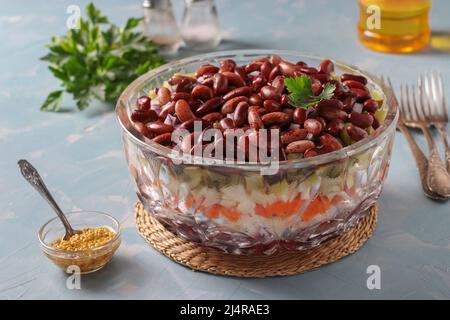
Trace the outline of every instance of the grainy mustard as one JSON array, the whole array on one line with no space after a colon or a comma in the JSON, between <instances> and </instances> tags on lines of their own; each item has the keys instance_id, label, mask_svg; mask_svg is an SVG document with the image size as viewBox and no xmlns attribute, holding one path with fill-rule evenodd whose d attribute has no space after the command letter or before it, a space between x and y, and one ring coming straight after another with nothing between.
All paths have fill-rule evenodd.
<instances>
[{"instance_id":1,"label":"grainy mustard","mask_svg":"<svg viewBox=\"0 0 450 320\"><path fill-rule=\"evenodd\" d=\"M50 245L59 250L72 251L78 251L96 248L106 244L111 241L114 237L115 233L106 227L98 227L96 228L84 228L80 230L81 232L80 234L76 234L65 241L63 237L59 239L53 241Z\"/></svg>"}]
</instances>

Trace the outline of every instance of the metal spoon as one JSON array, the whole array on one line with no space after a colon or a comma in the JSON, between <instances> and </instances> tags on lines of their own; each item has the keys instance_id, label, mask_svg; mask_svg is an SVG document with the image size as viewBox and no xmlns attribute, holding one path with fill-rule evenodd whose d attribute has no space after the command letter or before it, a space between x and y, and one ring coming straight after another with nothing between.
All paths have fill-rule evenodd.
<instances>
[{"instance_id":1,"label":"metal spoon","mask_svg":"<svg viewBox=\"0 0 450 320\"><path fill-rule=\"evenodd\" d=\"M26 160L18 160L18 163L21 173L25 179L29 182L50 205L60 219L63 224L65 228L65 233L64 240L68 240L73 235L81 232L72 228L66 217L56 202L44 183L37 170Z\"/></svg>"}]
</instances>

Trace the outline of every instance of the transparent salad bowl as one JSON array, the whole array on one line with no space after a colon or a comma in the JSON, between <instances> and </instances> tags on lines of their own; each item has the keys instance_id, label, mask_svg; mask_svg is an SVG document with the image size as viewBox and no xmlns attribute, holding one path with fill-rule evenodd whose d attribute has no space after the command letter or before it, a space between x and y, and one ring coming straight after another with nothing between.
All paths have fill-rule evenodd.
<instances>
[{"instance_id":1,"label":"transparent salad bowl","mask_svg":"<svg viewBox=\"0 0 450 320\"><path fill-rule=\"evenodd\" d=\"M354 225L376 201L380 194L388 171L398 114L396 105L388 105L388 92L374 77L354 67L334 61L337 74L348 73L364 75L368 80L368 86L383 102L384 122L371 136L338 151L311 158L281 161L277 165L278 169L273 174L261 174L269 164L245 163L228 163L224 161L196 162L194 157L183 158L170 150L142 136L134 127L130 119L131 110L135 107L136 98L161 85L175 73L191 73L204 64L217 64L224 59L233 59L239 64L245 64L259 57L276 54L291 62L304 61L310 65L318 65L324 58L290 51L266 50L246 50L210 53L172 62L145 74L128 86L119 99L116 110L123 132L124 149L131 176L136 184L138 197L149 213L170 230L189 240L234 254L272 254L280 250L302 250L318 245L331 237L338 235Z\"/></svg>"}]
</instances>

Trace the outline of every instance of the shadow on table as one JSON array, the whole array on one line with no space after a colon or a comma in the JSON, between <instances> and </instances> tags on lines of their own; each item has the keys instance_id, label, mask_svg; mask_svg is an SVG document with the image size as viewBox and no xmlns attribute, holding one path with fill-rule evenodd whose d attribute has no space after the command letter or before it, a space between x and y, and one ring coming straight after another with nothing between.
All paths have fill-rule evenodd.
<instances>
[{"instance_id":1,"label":"shadow on table","mask_svg":"<svg viewBox=\"0 0 450 320\"><path fill-rule=\"evenodd\" d=\"M108 289L116 289L120 287L126 288L129 287L138 287L142 279L149 276L149 271L144 269L138 264L133 262L133 260L119 255L117 255L102 269L94 273L85 275L82 276L82 289L93 292L107 292Z\"/></svg>"}]
</instances>

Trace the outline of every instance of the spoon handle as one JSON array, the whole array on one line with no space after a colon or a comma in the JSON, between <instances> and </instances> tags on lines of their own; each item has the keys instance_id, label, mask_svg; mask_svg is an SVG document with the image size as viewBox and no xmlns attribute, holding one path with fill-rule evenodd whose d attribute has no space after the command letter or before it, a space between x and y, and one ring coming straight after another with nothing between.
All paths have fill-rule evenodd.
<instances>
[{"instance_id":1,"label":"spoon handle","mask_svg":"<svg viewBox=\"0 0 450 320\"><path fill-rule=\"evenodd\" d=\"M35 168L26 160L19 160L18 163L21 173L23 176L39 193L52 207L62 222L69 236L71 236L75 233L67 219L49 191L43 181L41 177Z\"/></svg>"}]
</instances>

